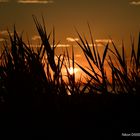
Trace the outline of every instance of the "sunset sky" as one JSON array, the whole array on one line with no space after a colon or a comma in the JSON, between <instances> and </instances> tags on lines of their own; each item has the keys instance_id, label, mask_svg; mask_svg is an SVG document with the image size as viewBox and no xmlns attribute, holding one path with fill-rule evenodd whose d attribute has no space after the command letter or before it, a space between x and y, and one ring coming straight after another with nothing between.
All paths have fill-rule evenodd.
<instances>
[{"instance_id":1,"label":"sunset sky","mask_svg":"<svg viewBox=\"0 0 140 140\"><path fill-rule=\"evenodd\" d=\"M136 36L140 30L140 1L136 0L137 1L129 0L0 0L0 41L3 41L3 37L7 35L5 31L8 27L11 31L14 24L16 25L18 31L20 32L24 31L25 35L27 32L31 39L32 40L38 40L37 33L33 20L32 15L36 15L39 20L41 20L41 15L43 15L45 19L48 30L51 31L52 27L54 26L56 30L56 39L61 41L61 43L67 45L71 42L73 42L73 38L77 39L77 35L74 29L75 26L79 32L88 36L88 32L87 22L89 22L94 36L97 41L101 41L106 42L110 35L116 42L123 40L127 42L131 35Z\"/></svg>"}]
</instances>

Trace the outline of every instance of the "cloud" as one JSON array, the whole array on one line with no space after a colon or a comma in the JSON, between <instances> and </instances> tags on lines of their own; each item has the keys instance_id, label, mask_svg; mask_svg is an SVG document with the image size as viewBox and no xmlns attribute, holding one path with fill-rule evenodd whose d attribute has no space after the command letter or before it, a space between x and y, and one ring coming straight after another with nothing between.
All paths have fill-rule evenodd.
<instances>
[{"instance_id":1,"label":"cloud","mask_svg":"<svg viewBox=\"0 0 140 140\"><path fill-rule=\"evenodd\" d=\"M112 40L110 39L97 39L96 38L95 43L94 45L99 47L103 47L108 43L112 43Z\"/></svg>"},{"instance_id":2,"label":"cloud","mask_svg":"<svg viewBox=\"0 0 140 140\"><path fill-rule=\"evenodd\" d=\"M79 54L74 55L78 58L83 57Z\"/></svg>"},{"instance_id":3,"label":"cloud","mask_svg":"<svg viewBox=\"0 0 140 140\"><path fill-rule=\"evenodd\" d=\"M95 43L94 44L94 45L91 43L88 44L89 47L97 46L98 47L103 47L104 46L103 43L97 42ZM86 46L87 46L87 45L86 44Z\"/></svg>"},{"instance_id":4,"label":"cloud","mask_svg":"<svg viewBox=\"0 0 140 140\"><path fill-rule=\"evenodd\" d=\"M136 6L140 5L140 1L133 1L129 3L131 4L129 5L136 5Z\"/></svg>"},{"instance_id":5,"label":"cloud","mask_svg":"<svg viewBox=\"0 0 140 140\"><path fill-rule=\"evenodd\" d=\"M42 39L40 37L40 36L36 35L32 37L33 42L34 41Z\"/></svg>"},{"instance_id":6,"label":"cloud","mask_svg":"<svg viewBox=\"0 0 140 140\"><path fill-rule=\"evenodd\" d=\"M4 42L6 40L4 38L0 38L0 42Z\"/></svg>"},{"instance_id":7,"label":"cloud","mask_svg":"<svg viewBox=\"0 0 140 140\"><path fill-rule=\"evenodd\" d=\"M0 0L0 3L5 3L9 2L9 0Z\"/></svg>"},{"instance_id":8,"label":"cloud","mask_svg":"<svg viewBox=\"0 0 140 140\"><path fill-rule=\"evenodd\" d=\"M73 42L78 41L80 40L77 38L68 37L65 39L69 42Z\"/></svg>"},{"instance_id":9,"label":"cloud","mask_svg":"<svg viewBox=\"0 0 140 140\"><path fill-rule=\"evenodd\" d=\"M3 35L8 35L8 31L6 30L2 30L4 31L0 31L0 34Z\"/></svg>"},{"instance_id":10,"label":"cloud","mask_svg":"<svg viewBox=\"0 0 140 140\"><path fill-rule=\"evenodd\" d=\"M72 47L70 46L72 45L67 44L59 44L55 47L62 48ZM38 44L31 44L26 46L30 46L32 48L38 48L42 46ZM52 44L51 47L53 46Z\"/></svg>"},{"instance_id":11,"label":"cloud","mask_svg":"<svg viewBox=\"0 0 140 140\"><path fill-rule=\"evenodd\" d=\"M17 2L21 4L44 4L53 3L55 1L51 0L18 0Z\"/></svg>"},{"instance_id":12,"label":"cloud","mask_svg":"<svg viewBox=\"0 0 140 140\"><path fill-rule=\"evenodd\" d=\"M63 48L72 46L69 44L58 44L57 47Z\"/></svg>"},{"instance_id":13,"label":"cloud","mask_svg":"<svg viewBox=\"0 0 140 140\"><path fill-rule=\"evenodd\" d=\"M12 36L15 34L11 31L8 32L7 30L3 30L1 31L0 32L0 36L5 37L9 36L9 32L11 36ZM18 33L18 32L17 31L17 33Z\"/></svg>"},{"instance_id":14,"label":"cloud","mask_svg":"<svg viewBox=\"0 0 140 140\"><path fill-rule=\"evenodd\" d=\"M96 39L95 42L98 43L111 43L113 41L110 39Z\"/></svg>"}]
</instances>

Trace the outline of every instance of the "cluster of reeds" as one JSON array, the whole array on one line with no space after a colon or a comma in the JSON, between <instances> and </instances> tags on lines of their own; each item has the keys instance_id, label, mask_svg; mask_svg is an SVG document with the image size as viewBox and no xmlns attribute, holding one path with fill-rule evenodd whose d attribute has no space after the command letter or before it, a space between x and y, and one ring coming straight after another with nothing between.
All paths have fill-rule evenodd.
<instances>
[{"instance_id":1,"label":"cluster of reeds","mask_svg":"<svg viewBox=\"0 0 140 140\"><path fill-rule=\"evenodd\" d=\"M77 42L83 51L86 59L89 65L88 69L81 66L81 65L77 64L84 72L88 77L87 80L86 86L88 89L89 93L100 93L104 94L108 93L123 94L123 93L134 94L139 93L140 79L140 33L139 36L137 49L134 44L134 39L132 39L131 46L131 54L132 55L127 58L126 57L126 51L123 43L122 42L121 53L113 41L108 41L108 42L104 47L104 49L102 57L101 57L98 49L98 45L94 42L91 31L90 27L88 24L92 44L92 48L91 46L85 37L83 39L82 37L77 31L77 33L80 39L81 43ZM107 71L110 71L111 75L112 76L107 76ZM109 46L114 46L112 50L112 47ZM104 64L107 63L108 65Z\"/></svg>"},{"instance_id":2,"label":"cluster of reeds","mask_svg":"<svg viewBox=\"0 0 140 140\"><path fill-rule=\"evenodd\" d=\"M81 43L77 41L77 44L80 46L89 65L88 69L81 66L81 65L75 62L74 54L74 50L72 47L72 57L70 57L68 51L58 56L55 53L55 49L57 45L55 41L55 33L54 28L52 33L53 35L52 43L50 43L51 33L47 35L44 19L43 20L43 26L39 23L35 16L33 16L36 27L41 39L41 43L36 52L30 45L30 43L25 43L22 38L22 35L19 35L14 27L13 35L9 31L10 45L6 40L3 44L4 50L1 52L0 57L0 102L13 98L22 98L23 101L26 98L31 99L32 97L36 97L50 95L73 95L82 94L89 93L87 94L100 93L104 94L111 93L117 94L122 93L129 93L133 94L139 92L140 80L140 69L139 71L140 63L140 35L139 40L137 51L135 51L134 42L132 39L131 50L131 58L126 60L124 46L122 43L122 53L120 54L118 50L113 41L112 42L113 48L114 46L114 51L109 48L110 43L109 42L105 45L104 50L102 57L100 55L97 47L94 42L91 31L90 26L89 27L90 34L92 46L88 43L87 39L82 37L77 31ZM85 73L86 77L86 82L76 81L75 77L75 73L70 74L69 69L71 66L74 70L75 65L78 65L81 70ZM111 72L111 81L106 73L105 63L107 63ZM67 83L63 78L62 67L65 67L67 74ZM72 61L72 64L69 62Z\"/></svg>"}]
</instances>

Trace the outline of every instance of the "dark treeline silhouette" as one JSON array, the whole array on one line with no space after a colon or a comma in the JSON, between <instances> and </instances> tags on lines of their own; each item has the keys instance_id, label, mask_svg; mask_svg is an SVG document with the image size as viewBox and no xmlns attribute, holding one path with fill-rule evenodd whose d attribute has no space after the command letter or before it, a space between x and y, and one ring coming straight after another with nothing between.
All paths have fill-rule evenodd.
<instances>
[{"instance_id":1,"label":"dark treeline silhouette","mask_svg":"<svg viewBox=\"0 0 140 140\"><path fill-rule=\"evenodd\" d=\"M3 132L8 132L12 131L14 125L15 127L20 129L16 129L17 133L23 133L19 131L23 128L25 128L27 133L34 135L40 135L49 134L48 129L58 131L62 128L63 133L71 134L69 133L78 133L79 128L84 133L88 128L88 134L97 136L102 135L106 135L110 136L114 133L118 133L121 137L121 133L126 132L133 132L137 131L139 127L138 123L140 98L139 96L140 84L140 35L137 50L135 51L134 39L132 39L130 59L126 59L124 46L122 43L122 53L118 50L113 41L111 42L115 50L111 50L108 42L101 57L97 48L95 45L90 28L89 29L92 44L92 48L87 40L81 36L77 31L77 33L81 42L77 41L77 43L83 51L85 57L89 65L89 70L83 67L75 62L74 54L74 50L72 47L72 57L70 58L68 51L58 56L54 53L57 46L55 42L55 34L53 28L52 35L53 33L52 42L50 44L51 34L46 33L47 32L43 18L43 26L39 23L35 16L33 16L34 21L41 40L41 45L35 50L31 45L24 42L21 35L19 35L14 27L13 35L9 33L10 44L6 40L3 44L3 50L0 55L0 109L3 119L2 119ZM76 81L75 73L71 74L68 69L72 66L74 68L77 64L86 76L85 82L80 81ZM111 82L106 73L105 66L106 61L111 71ZM67 74L67 83L63 78L62 67L65 67ZM69 63L72 59L72 64ZM69 97L68 93L72 94Z\"/></svg>"}]
</instances>

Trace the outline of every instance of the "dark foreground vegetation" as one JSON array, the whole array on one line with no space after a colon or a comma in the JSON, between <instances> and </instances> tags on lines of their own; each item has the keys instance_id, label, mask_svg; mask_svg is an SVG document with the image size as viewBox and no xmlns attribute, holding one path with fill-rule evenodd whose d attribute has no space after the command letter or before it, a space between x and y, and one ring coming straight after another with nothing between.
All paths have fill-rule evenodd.
<instances>
[{"instance_id":1,"label":"dark foreground vegetation","mask_svg":"<svg viewBox=\"0 0 140 140\"><path fill-rule=\"evenodd\" d=\"M140 88L140 35L137 48L135 47L133 38L132 37L131 51L131 55L129 59L126 59L124 45L122 44L121 53L112 41L113 50L110 49L110 43L105 44L103 55L101 56L95 44L89 26L90 37L91 35L92 48L85 38L83 39L81 35L77 32L78 35L81 42L77 42L81 48L89 65L88 70L79 64L75 63L74 50L72 47L72 55L70 58L68 51L56 57L55 50L57 46L55 42L55 33L53 29L52 34L52 42L50 44L51 34L48 34L44 22L42 26L34 16L33 17L34 21L42 42L39 48L35 50L28 44L23 41L21 36L17 33L15 27L12 35L9 33L10 44L6 40L3 44L3 50L0 55L0 101L1 123L2 132L10 133L15 136L27 134L36 136L39 135L44 135L54 137L63 137L67 134L66 139L70 138L73 139L84 135L86 139L91 136L107 136L111 137L112 135L121 136L122 133L134 133L139 132L139 114L140 96L139 92ZM74 67L78 65L83 72L87 76L84 81L76 81L74 73L70 74L67 68ZM111 73L111 81L106 74L105 63L107 63ZM63 80L62 67L65 67L67 74L67 81ZM72 64L69 63L72 59ZM68 93L72 94L69 97Z\"/></svg>"}]
</instances>

